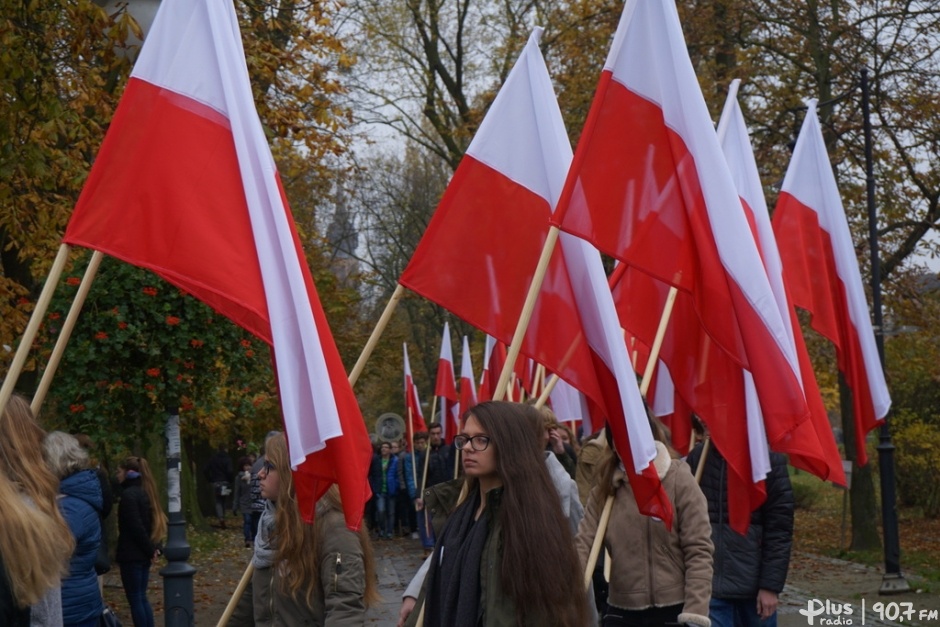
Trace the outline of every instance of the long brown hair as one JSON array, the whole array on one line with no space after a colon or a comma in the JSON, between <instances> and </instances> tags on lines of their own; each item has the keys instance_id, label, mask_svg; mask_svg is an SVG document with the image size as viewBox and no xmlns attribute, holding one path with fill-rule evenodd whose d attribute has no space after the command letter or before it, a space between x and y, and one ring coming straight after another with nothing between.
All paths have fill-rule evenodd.
<instances>
[{"instance_id":1,"label":"long brown hair","mask_svg":"<svg viewBox=\"0 0 940 627\"><path fill-rule=\"evenodd\" d=\"M6 575L11 587L13 599L17 606L23 608L35 604L52 588L58 585L61 577L67 573L67 554L63 560L63 548L67 540L71 543L72 533L63 534L57 522L39 509L28 504L14 483L9 480L3 469L0 473L0 536L0 553Z\"/></svg>"},{"instance_id":2,"label":"long brown hair","mask_svg":"<svg viewBox=\"0 0 940 627\"><path fill-rule=\"evenodd\" d=\"M155 543L161 542L167 532L167 517L163 510L161 502L157 494L156 485L148 463L144 457L128 456L119 465L121 469L138 472L141 476L141 485L147 495L152 513L152 527L150 531L150 538Z\"/></svg>"},{"instance_id":3,"label":"long brown hair","mask_svg":"<svg viewBox=\"0 0 940 627\"><path fill-rule=\"evenodd\" d=\"M319 546L322 529L323 516L318 516L314 524L307 524L301 518L295 491L285 435L280 433L266 440L265 457L277 470L279 483L275 516L274 539L276 546L276 560L285 566L285 575L279 579L281 592L296 599L303 594L307 603L311 603L319 587L320 563ZM363 525L358 535L361 546L365 577L364 604L368 607L382 599L377 591L375 563L372 546L367 531ZM327 492L318 504L330 509L343 511L338 488L334 485Z\"/></svg>"},{"instance_id":4,"label":"long brown hair","mask_svg":"<svg viewBox=\"0 0 940 627\"><path fill-rule=\"evenodd\" d=\"M57 505L59 481L43 459L43 441L46 433L37 423L27 400L19 395L13 395L0 416L0 469L9 481L15 485L22 496L27 497L35 507L51 519L58 529L55 546L60 554L61 569L64 575L68 573L68 562L74 547L74 540L69 527Z\"/></svg>"},{"instance_id":5,"label":"long brown hair","mask_svg":"<svg viewBox=\"0 0 940 627\"><path fill-rule=\"evenodd\" d=\"M489 437L494 448L497 471L503 486L499 516L502 532L502 550L500 576L502 585L515 604L518 624L524 624L539 616L548 616L558 625L582 626L588 615L586 595L581 584L580 566L568 520L562 511L560 499L546 468L540 437L541 414L535 408L524 404L503 402L485 402L470 409L464 418L474 417ZM471 494L478 487L476 478L467 478L467 488Z\"/></svg>"}]
</instances>

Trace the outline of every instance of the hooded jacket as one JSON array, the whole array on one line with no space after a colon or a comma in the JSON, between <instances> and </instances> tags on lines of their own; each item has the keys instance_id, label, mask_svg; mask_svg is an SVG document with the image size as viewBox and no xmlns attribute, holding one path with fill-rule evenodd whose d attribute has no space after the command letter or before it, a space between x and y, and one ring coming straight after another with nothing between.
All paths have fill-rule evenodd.
<instances>
[{"instance_id":1,"label":"hooded jacket","mask_svg":"<svg viewBox=\"0 0 940 627\"><path fill-rule=\"evenodd\" d=\"M75 548L69 563L69 575L62 580L61 590L63 622L65 626L81 623L101 614L104 608L94 567L101 538L100 516L103 504L100 482L94 470L82 470L63 479L60 483L59 507L75 539Z\"/></svg>"},{"instance_id":2,"label":"hooded jacket","mask_svg":"<svg viewBox=\"0 0 940 627\"><path fill-rule=\"evenodd\" d=\"M608 602L611 606L632 610L637 610L683 604L679 621L709 627L708 617L712 577L712 545L706 500L685 462L671 459L665 446L658 442L654 466L674 508L673 528L668 531L662 521L644 515L639 512L633 492L623 470L616 470L613 477L614 501L604 543L611 556L611 571ZM585 514L576 537L576 546L582 565L586 565L604 503L600 501L599 489L595 487L592 491Z\"/></svg>"}]
</instances>

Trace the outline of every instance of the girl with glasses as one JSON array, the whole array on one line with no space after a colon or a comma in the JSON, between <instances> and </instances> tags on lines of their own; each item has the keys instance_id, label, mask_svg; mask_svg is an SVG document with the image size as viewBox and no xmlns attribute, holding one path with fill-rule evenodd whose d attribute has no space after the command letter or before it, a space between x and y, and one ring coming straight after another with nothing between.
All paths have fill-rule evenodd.
<instances>
[{"instance_id":1,"label":"girl with glasses","mask_svg":"<svg viewBox=\"0 0 940 627\"><path fill-rule=\"evenodd\" d=\"M307 524L301 518L291 471L286 440L282 433L267 439L265 446L265 461L259 474L261 495L267 500L259 524L252 561L254 568L251 579L229 622L229 626L312 625L343 625L364 624L366 608L379 600L371 543L364 527L358 532L350 531L346 526L338 490L335 484L317 504L314 524Z\"/></svg>"},{"instance_id":2,"label":"girl with glasses","mask_svg":"<svg viewBox=\"0 0 940 627\"><path fill-rule=\"evenodd\" d=\"M518 403L488 402L475 406L466 414L461 432L455 438L455 445L462 450L464 479L434 487L428 505L432 514L450 513L432 555L429 571L418 604L423 603L424 624L430 627L445 626L549 625L580 626L588 624L588 612L570 527L544 463L537 427L541 424L537 409ZM410 613L413 622L420 611Z\"/></svg>"}]
</instances>

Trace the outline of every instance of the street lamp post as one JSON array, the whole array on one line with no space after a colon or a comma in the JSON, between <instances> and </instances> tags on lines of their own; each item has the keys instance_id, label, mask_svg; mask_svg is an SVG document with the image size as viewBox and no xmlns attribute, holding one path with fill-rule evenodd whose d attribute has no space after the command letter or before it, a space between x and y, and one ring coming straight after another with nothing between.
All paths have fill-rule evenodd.
<instances>
[{"instance_id":1,"label":"street lamp post","mask_svg":"<svg viewBox=\"0 0 940 627\"><path fill-rule=\"evenodd\" d=\"M196 569L187 562L190 555L190 547L186 538L186 525L181 506L181 472L182 471L179 412L177 407L167 407L166 440L168 511L168 539L163 553L169 562L159 573L164 579L165 626L170 627L189 627L194 625L194 592L193 579Z\"/></svg>"},{"instance_id":2,"label":"street lamp post","mask_svg":"<svg viewBox=\"0 0 940 627\"><path fill-rule=\"evenodd\" d=\"M891 440L887 414L879 430L879 473L881 492L885 571L879 593L884 594L896 594L909 591L910 587L900 570L899 528L896 504L896 482L894 458L895 448ZM870 112L870 93L867 68L862 68L860 79L864 133L867 207L868 211L873 321L873 330L882 369L885 365L883 324L882 317L880 261L877 222L877 210L875 204L875 183L873 171L873 154Z\"/></svg>"}]
</instances>

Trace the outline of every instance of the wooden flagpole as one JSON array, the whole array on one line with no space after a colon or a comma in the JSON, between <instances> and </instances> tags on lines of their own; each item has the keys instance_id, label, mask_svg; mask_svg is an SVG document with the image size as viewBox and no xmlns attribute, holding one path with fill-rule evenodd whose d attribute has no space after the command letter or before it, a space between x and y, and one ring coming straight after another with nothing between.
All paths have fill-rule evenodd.
<instances>
[{"instance_id":1,"label":"wooden flagpole","mask_svg":"<svg viewBox=\"0 0 940 627\"><path fill-rule=\"evenodd\" d=\"M644 397L649 387L654 365L658 359L659 354L677 294L677 290L674 286L670 288L654 341L650 351L649 360L642 379L639 390ZM596 533L586 567L584 577L585 590L589 586L606 531L609 520L610 510L613 504L613 498L611 494L607 499Z\"/></svg>"},{"instance_id":2,"label":"wooden flagpole","mask_svg":"<svg viewBox=\"0 0 940 627\"><path fill-rule=\"evenodd\" d=\"M43 403L73 330L104 255L99 251L94 251L91 257L62 328L57 339L55 346L43 372L41 380L34 395L31 405L31 409L34 416L38 416Z\"/></svg>"},{"instance_id":3,"label":"wooden flagpole","mask_svg":"<svg viewBox=\"0 0 940 627\"><path fill-rule=\"evenodd\" d=\"M550 396L551 393L558 382L559 378L557 374L553 374L552 376L544 387L535 404L535 408L539 409L544 406Z\"/></svg>"},{"instance_id":4,"label":"wooden flagpole","mask_svg":"<svg viewBox=\"0 0 940 627\"><path fill-rule=\"evenodd\" d=\"M417 480L417 474L414 443L414 432L413 409L409 405L408 409L409 433L409 443L412 471L413 480Z\"/></svg>"},{"instance_id":5,"label":"wooden flagpole","mask_svg":"<svg viewBox=\"0 0 940 627\"><path fill-rule=\"evenodd\" d=\"M549 230L528 292L507 354L507 358L497 384L493 399L498 401L504 398L515 362L519 355L523 339L532 315L537 297L539 293L553 252L560 232L557 226L552 225Z\"/></svg>"},{"instance_id":6,"label":"wooden flagpole","mask_svg":"<svg viewBox=\"0 0 940 627\"><path fill-rule=\"evenodd\" d=\"M384 310L371 335L349 375L349 382L351 386L354 386L385 329L404 293L404 287L400 284L398 284Z\"/></svg>"},{"instance_id":7,"label":"wooden flagpole","mask_svg":"<svg viewBox=\"0 0 940 627\"><path fill-rule=\"evenodd\" d=\"M438 397L439 396L435 395L433 397L431 410L430 417L431 415L432 424L436 419L435 415L438 398ZM443 426L442 424L442 428L443 430Z\"/></svg>"},{"instance_id":8,"label":"wooden flagpole","mask_svg":"<svg viewBox=\"0 0 940 627\"><path fill-rule=\"evenodd\" d=\"M70 247L63 243L59 248L50 271L33 311L2 385L0 389L0 415L4 410L9 400L12 396L15 385L24 367L29 351L38 332L39 327L44 317L68 258Z\"/></svg>"},{"instance_id":9,"label":"wooden flagpole","mask_svg":"<svg viewBox=\"0 0 940 627\"><path fill-rule=\"evenodd\" d=\"M697 484L700 484L705 465L706 458L709 452L711 441L710 436L706 435L704 438L702 453L698 465L697 465L694 477Z\"/></svg>"}]
</instances>

